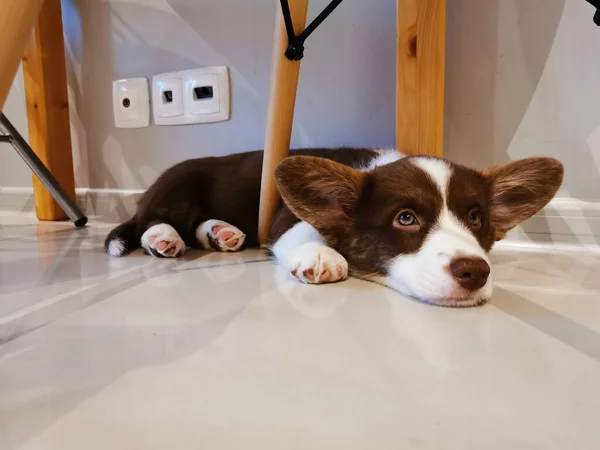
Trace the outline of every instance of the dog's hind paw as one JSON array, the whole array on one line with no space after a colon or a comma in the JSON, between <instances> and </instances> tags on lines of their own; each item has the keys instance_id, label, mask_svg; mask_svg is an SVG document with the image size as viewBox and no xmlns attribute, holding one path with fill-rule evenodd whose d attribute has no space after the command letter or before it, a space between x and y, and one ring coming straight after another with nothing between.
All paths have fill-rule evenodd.
<instances>
[{"instance_id":1,"label":"dog's hind paw","mask_svg":"<svg viewBox=\"0 0 600 450\"><path fill-rule=\"evenodd\" d=\"M162 223L153 226L147 229L145 233L142 235L141 242L142 247L150 254L157 257L174 258L183 255L186 246L183 240L172 226L167 224Z\"/></svg>"},{"instance_id":2,"label":"dog's hind paw","mask_svg":"<svg viewBox=\"0 0 600 450\"><path fill-rule=\"evenodd\" d=\"M348 275L348 264L344 257L333 249L320 243L306 243L299 247L296 253L289 264L289 269L292 275L304 283L313 284L317 284L330 283L345 280Z\"/></svg>"},{"instance_id":3,"label":"dog's hind paw","mask_svg":"<svg viewBox=\"0 0 600 450\"><path fill-rule=\"evenodd\" d=\"M240 250L245 240L246 236L243 232L236 227L226 222L212 219L201 223L196 230L196 237L198 241L206 250L213 249L223 252L234 252Z\"/></svg>"}]
</instances>

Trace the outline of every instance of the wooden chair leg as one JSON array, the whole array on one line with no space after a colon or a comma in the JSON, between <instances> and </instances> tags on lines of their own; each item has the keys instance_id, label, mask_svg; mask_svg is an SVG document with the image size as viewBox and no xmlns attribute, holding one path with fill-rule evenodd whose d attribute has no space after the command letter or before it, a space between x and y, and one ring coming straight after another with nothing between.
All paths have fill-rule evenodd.
<instances>
[{"instance_id":1,"label":"wooden chair leg","mask_svg":"<svg viewBox=\"0 0 600 450\"><path fill-rule=\"evenodd\" d=\"M397 72L396 109L396 140L398 149L405 154L427 154L435 156L443 156L444 79L445 55L446 0L397 0Z\"/></svg>"},{"instance_id":2,"label":"wooden chair leg","mask_svg":"<svg viewBox=\"0 0 600 450\"><path fill-rule=\"evenodd\" d=\"M19 66L20 61L42 6L44 0L0 0L0 37L3 43L0 47L0 111L2 110L11 87L15 75Z\"/></svg>"},{"instance_id":3,"label":"wooden chair leg","mask_svg":"<svg viewBox=\"0 0 600 450\"><path fill-rule=\"evenodd\" d=\"M273 215L279 203L279 196L274 177L274 170L280 161L284 159L289 153L295 102L300 66L300 61L290 61L284 55L288 45L288 39L280 6L278 2L275 30L270 87L270 91L262 173L258 236L260 244L264 246L267 242ZM308 0L289 0L290 9L294 30L298 35L305 27L308 6Z\"/></svg>"},{"instance_id":4,"label":"wooden chair leg","mask_svg":"<svg viewBox=\"0 0 600 450\"><path fill-rule=\"evenodd\" d=\"M71 142L67 79L64 52L64 43L60 0L45 0L29 44L23 58L23 63L30 142L31 147L71 199L75 200L75 189L73 160ZM38 178L34 177L33 182L37 216L39 220L60 220L68 218L66 214Z\"/></svg>"}]
</instances>

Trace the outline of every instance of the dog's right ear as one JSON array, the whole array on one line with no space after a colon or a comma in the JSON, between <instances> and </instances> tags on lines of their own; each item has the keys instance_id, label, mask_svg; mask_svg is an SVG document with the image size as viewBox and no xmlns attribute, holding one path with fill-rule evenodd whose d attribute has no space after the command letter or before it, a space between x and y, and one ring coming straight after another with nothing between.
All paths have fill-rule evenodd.
<instances>
[{"instance_id":1,"label":"dog's right ear","mask_svg":"<svg viewBox=\"0 0 600 450\"><path fill-rule=\"evenodd\" d=\"M344 165L322 158L303 156L293 156L285 159L276 167L275 175L278 186L283 199L294 214L300 219L309 223L322 233L329 234L335 232L342 233L347 230L354 217L358 200L366 178L364 173Z\"/></svg>"}]
</instances>

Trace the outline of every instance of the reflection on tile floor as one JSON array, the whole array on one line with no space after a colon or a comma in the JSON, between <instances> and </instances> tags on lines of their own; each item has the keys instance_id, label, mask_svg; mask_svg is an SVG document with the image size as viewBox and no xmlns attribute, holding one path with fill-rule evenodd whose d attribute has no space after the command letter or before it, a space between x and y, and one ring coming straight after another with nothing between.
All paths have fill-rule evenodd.
<instances>
[{"instance_id":1,"label":"reflection on tile floor","mask_svg":"<svg viewBox=\"0 0 600 450\"><path fill-rule=\"evenodd\" d=\"M479 308L451 309L423 305L380 286L356 280L329 286L300 286L257 251L229 254L190 252L180 261L152 259L138 254L122 259L110 259L102 251L102 241L109 227L97 225L79 231L66 224L38 224L0 216L0 450L193 449L587 449L598 448L600 399L600 297L599 256L587 254L530 253L508 250L493 253L496 292L492 303Z\"/></svg>"}]
</instances>

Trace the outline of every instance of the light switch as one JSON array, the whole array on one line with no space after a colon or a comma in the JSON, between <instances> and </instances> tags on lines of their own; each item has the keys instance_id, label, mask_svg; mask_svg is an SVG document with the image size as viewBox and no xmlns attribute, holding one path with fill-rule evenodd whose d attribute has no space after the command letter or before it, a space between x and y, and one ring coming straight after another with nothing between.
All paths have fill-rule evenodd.
<instances>
[{"instance_id":1,"label":"light switch","mask_svg":"<svg viewBox=\"0 0 600 450\"><path fill-rule=\"evenodd\" d=\"M158 75L153 77L153 110L155 123L159 125L169 125L173 119L178 117L181 119L184 113L183 82L183 78L172 76L168 73L163 75Z\"/></svg>"},{"instance_id":2,"label":"light switch","mask_svg":"<svg viewBox=\"0 0 600 450\"><path fill-rule=\"evenodd\" d=\"M220 110L220 105L219 101L220 95L220 91L218 75L211 73L192 73L188 79L189 87L189 112L194 115L206 115L218 113Z\"/></svg>"}]
</instances>

